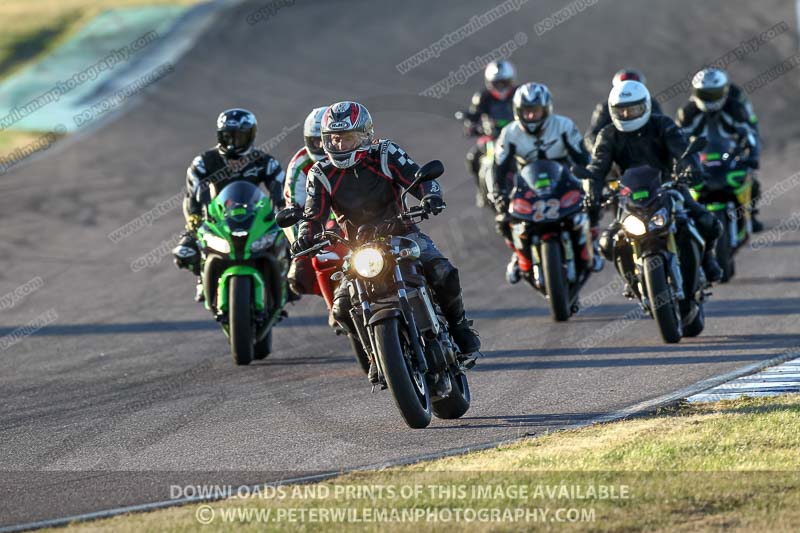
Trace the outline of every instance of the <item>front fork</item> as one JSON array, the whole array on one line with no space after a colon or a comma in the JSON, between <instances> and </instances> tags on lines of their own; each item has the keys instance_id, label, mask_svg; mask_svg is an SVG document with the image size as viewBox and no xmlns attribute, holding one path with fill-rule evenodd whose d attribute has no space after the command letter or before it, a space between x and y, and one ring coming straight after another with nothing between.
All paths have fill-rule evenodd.
<instances>
[{"instance_id":1,"label":"front fork","mask_svg":"<svg viewBox=\"0 0 800 533\"><path fill-rule=\"evenodd\" d=\"M428 368L412 309L408 299L406 287L400 269L399 265L395 265L395 280L400 308L413 350L417 367L422 373L426 373ZM355 277L353 281L360 304L362 317L362 327L356 327L359 338L363 346L370 346L372 357L376 359L377 352L373 329L368 325L373 315L363 281ZM351 310L351 317L354 323L358 323L355 310Z\"/></svg>"},{"instance_id":2,"label":"front fork","mask_svg":"<svg viewBox=\"0 0 800 533\"><path fill-rule=\"evenodd\" d=\"M671 232L667 238L667 246L666 253L658 254L661 259L666 261L665 269L669 274L671 287L675 296L678 300L682 300L686 297L683 288L683 278L680 265L677 244L675 238L675 234ZM643 269L645 256L639 242L632 241L633 258L637 269L636 276L638 280L640 294L644 300L647 298L647 291L644 285L644 271ZM646 256L655 255L654 253L650 253Z\"/></svg>"}]
</instances>

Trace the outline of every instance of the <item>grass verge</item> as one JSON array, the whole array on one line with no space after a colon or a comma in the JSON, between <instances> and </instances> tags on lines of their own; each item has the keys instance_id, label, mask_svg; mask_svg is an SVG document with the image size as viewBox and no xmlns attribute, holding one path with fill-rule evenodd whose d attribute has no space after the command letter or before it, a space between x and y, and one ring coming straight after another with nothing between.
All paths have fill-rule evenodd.
<instances>
[{"instance_id":1,"label":"grass verge","mask_svg":"<svg viewBox=\"0 0 800 533\"><path fill-rule=\"evenodd\" d=\"M196 504L70 526L71 531L266 531L414 531L425 530L448 531L625 531L797 531L800 518L800 394L681 406L652 416L555 433L490 450L377 472L353 473L315 485L247 488L234 498L207 504Z\"/></svg>"},{"instance_id":2,"label":"grass verge","mask_svg":"<svg viewBox=\"0 0 800 533\"><path fill-rule=\"evenodd\" d=\"M205 0L1 0L0 5L0 20L5 21L0 37L0 80L35 61L55 48L71 36L84 24L103 11L110 8L161 5L188 5L200 3ZM0 133L0 158L10 155L14 150L25 147L36 140L42 133L6 130Z\"/></svg>"},{"instance_id":3,"label":"grass verge","mask_svg":"<svg viewBox=\"0 0 800 533\"><path fill-rule=\"evenodd\" d=\"M86 22L104 10L117 7L129 7L159 5L188 5L198 3L202 0L3 0L0 4L0 19L6 22L0 35L0 80L54 48L70 36Z\"/></svg>"}]
</instances>

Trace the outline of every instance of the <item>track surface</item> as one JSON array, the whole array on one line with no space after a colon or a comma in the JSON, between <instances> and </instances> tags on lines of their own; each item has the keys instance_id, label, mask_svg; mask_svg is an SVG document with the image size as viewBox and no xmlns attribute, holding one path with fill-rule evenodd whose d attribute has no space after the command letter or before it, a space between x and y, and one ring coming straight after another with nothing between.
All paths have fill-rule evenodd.
<instances>
[{"instance_id":1,"label":"track surface","mask_svg":"<svg viewBox=\"0 0 800 533\"><path fill-rule=\"evenodd\" d=\"M2 336L53 308L58 321L0 354L0 526L170 498L170 485L192 482L226 483L253 482L382 462L554 429L673 391L705 378L774 356L798 344L798 234L789 232L773 248L739 254L736 282L715 290L704 335L671 347L660 344L653 321L640 320L583 353L576 345L636 308L616 292L564 325L550 322L545 302L523 286L509 287L502 281L507 252L492 231L489 216L472 206L473 187L463 170L462 156L470 145L451 116L483 82L478 74L437 102L414 96L477 55L485 54L524 30L529 42L512 55L522 79L549 83L557 109L585 127L594 104L607 94L611 73L625 65L644 67L654 93L783 19L792 29L728 68L742 84L794 52L793 11L775 0L748 2L641 2L603 0L549 32L537 37L534 24L567 4L561 1L531 2L404 76L393 66L495 4L459 1L437 2L433 16L427 1L389 2L301 0L254 27L245 18L262 3L251 2L227 12L176 69L119 120L1 179L0 190L3 236L0 242L0 294L40 275L45 286L0 315ZM273 357L242 369L232 365L223 336L202 307L192 302L193 280L165 258L156 266L133 273L130 263L180 232L182 220L178 209L115 245L107 234L180 190L186 165L201 148L211 145L216 113L235 104L253 109L259 118L261 143L300 122L310 108L346 98L362 99L372 111L378 135L399 141L418 162L440 157L450 171L443 178L449 210L424 227L461 269L467 304L482 334L486 355L471 375L473 407L461 421L435 421L427 431L407 430L386 393L372 394L343 341L329 333L322 302L307 298L289 310L292 317L276 330ZM793 71L753 95L767 144L762 174L766 188L798 171L797 73ZM763 219L772 228L793 213L798 195L794 188L764 210ZM285 163L302 141L296 129L273 150ZM608 266L583 292L588 295L616 279ZM672 112L682 96L665 106Z\"/></svg>"}]
</instances>

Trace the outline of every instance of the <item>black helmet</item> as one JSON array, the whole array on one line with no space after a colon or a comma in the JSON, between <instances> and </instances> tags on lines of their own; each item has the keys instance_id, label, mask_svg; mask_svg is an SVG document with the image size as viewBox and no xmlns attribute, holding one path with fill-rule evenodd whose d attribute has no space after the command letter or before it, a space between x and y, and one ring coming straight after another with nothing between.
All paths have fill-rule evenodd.
<instances>
[{"instance_id":1,"label":"black helmet","mask_svg":"<svg viewBox=\"0 0 800 533\"><path fill-rule=\"evenodd\" d=\"M257 123L255 115L249 111L239 108L234 108L222 112L217 119L217 133L218 149L221 154L228 157L236 157L241 155L248 151L254 143L257 131Z\"/></svg>"}]
</instances>

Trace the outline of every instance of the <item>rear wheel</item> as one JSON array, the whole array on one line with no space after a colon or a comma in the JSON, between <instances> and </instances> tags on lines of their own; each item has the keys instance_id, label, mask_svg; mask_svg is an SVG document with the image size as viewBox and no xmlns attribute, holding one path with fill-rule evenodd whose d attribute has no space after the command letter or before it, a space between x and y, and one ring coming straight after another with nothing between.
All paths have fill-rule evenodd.
<instances>
[{"instance_id":1,"label":"rear wheel","mask_svg":"<svg viewBox=\"0 0 800 533\"><path fill-rule=\"evenodd\" d=\"M723 226L723 231L721 237L717 240L716 247L716 252L717 260L723 272L721 283L726 283L731 279L734 273L734 263L732 251L730 244L730 236L729 223L725 210L715 213Z\"/></svg>"},{"instance_id":2,"label":"rear wheel","mask_svg":"<svg viewBox=\"0 0 800 533\"><path fill-rule=\"evenodd\" d=\"M440 419L457 419L464 415L470 407L471 397L468 381L464 373L459 371L456 375L450 372L450 376L452 384L452 390L449 396L435 401L432 405L433 414Z\"/></svg>"},{"instance_id":3,"label":"rear wheel","mask_svg":"<svg viewBox=\"0 0 800 533\"><path fill-rule=\"evenodd\" d=\"M667 343L676 343L680 341L682 334L682 325L679 314L679 310L668 281L665 268L665 261L659 256L645 257L644 264L644 272L651 309L658 326L662 339Z\"/></svg>"},{"instance_id":4,"label":"rear wheel","mask_svg":"<svg viewBox=\"0 0 800 533\"><path fill-rule=\"evenodd\" d=\"M379 323L374 326L377 354L380 360L386 382L396 404L407 425L412 428L424 428L428 426L432 417L430 395L425 377L422 373L415 369L410 361L413 351L405 335L402 333L397 319L390 319Z\"/></svg>"},{"instance_id":5,"label":"rear wheel","mask_svg":"<svg viewBox=\"0 0 800 533\"><path fill-rule=\"evenodd\" d=\"M248 276L234 276L230 278L229 293L229 332L231 352L234 362L238 365L247 365L253 360L254 344L252 305L252 279Z\"/></svg>"},{"instance_id":6,"label":"rear wheel","mask_svg":"<svg viewBox=\"0 0 800 533\"><path fill-rule=\"evenodd\" d=\"M545 284L552 317L556 321L567 321L570 315L570 310L567 286L563 266L560 241L554 239L543 242L542 247L543 265Z\"/></svg>"}]
</instances>

